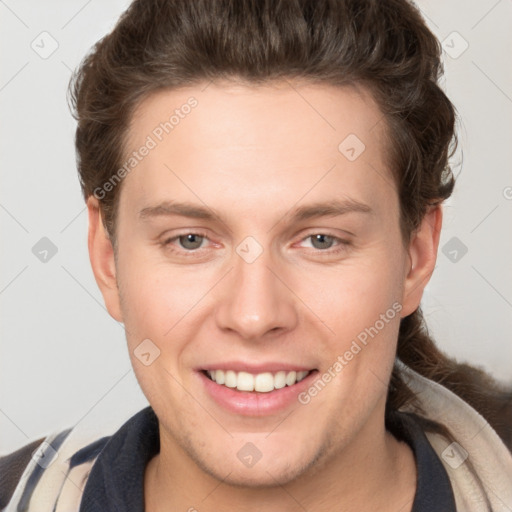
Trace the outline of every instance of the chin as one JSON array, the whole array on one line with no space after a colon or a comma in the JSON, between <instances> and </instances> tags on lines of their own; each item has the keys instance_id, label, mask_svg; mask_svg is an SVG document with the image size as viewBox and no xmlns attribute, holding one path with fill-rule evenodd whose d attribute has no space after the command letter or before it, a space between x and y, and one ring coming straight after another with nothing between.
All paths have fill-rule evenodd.
<instances>
[{"instance_id":1,"label":"chin","mask_svg":"<svg viewBox=\"0 0 512 512\"><path fill-rule=\"evenodd\" d=\"M203 456L198 458L196 453L188 453L199 467L206 473L215 479L233 487L254 488L269 488L284 485L317 471L328 450L324 448L314 453L310 451L302 453L294 453L287 449L282 449L278 452L269 452L262 454L260 459L256 462L251 461L253 466L244 465L243 461L245 453L251 453L251 448L240 454L241 450L236 452L233 457L234 463L227 460L232 456L226 457L226 452L213 454L207 459Z\"/></svg>"},{"instance_id":2,"label":"chin","mask_svg":"<svg viewBox=\"0 0 512 512\"><path fill-rule=\"evenodd\" d=\"M223 484L241 488L262 489L285 485L299 478L304 472L306 468L302 464L294 463L294 461L290 461L280 467L273 466L267 467L260 461L258 464L259 468L254 467L241 469L237 468L227 475L221 471L214 471L209 474L215 478L223 482Z\"/></svg>"}]
</instances>

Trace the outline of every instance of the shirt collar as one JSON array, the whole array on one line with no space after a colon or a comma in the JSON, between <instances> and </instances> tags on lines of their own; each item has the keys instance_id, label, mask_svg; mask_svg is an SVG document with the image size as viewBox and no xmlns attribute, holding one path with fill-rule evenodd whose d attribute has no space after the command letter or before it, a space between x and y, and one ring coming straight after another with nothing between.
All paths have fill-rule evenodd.
<instances>
[{"instance_id":1,"label":"shirt collar","mask_svg":"<svg viewBox=\"0 0 512 512\"><path fill-rule=\"evenodd\" d=\"M144 475L147 462L160 451L158 420L152 408L148 406L130 418L108 441L95 462L84 489L79 512L102 512L106 510L114 510L118 512L144 512ZM425 435L413 413L395 413L388 427L395 437L408 443L414 453L418 472L417 487L412 512L427 512L433 510L442 510L446 512L456 512L455 501L449 478L443 465Z\"/></svg>"}]
</instances>

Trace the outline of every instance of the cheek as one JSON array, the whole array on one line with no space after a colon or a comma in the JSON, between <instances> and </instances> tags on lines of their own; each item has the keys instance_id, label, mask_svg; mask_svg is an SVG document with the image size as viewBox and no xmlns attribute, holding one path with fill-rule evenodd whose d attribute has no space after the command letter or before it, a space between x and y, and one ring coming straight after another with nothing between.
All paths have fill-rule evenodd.
<instances>
[{"instance_id":1,"label":"cheek","mask_svg":"<svg viewBox=\"0 0 512 512\"><path fill-rule=\"evenodd\" d=\"M167 396L186 398L169 374L183 376L187 374L191 359L196 353L196 342L201 339L201 330L205 329L211 316L211 297L208 293L218 278L214 270L207 272L200 272L196 269L172 266L133 254L127 254L125 260L120 262L120 279L121 305L125 322L127 344L133 366L141 387L152 404L161 401L160 392L163 388L168 390ZM150 353L153 349L159 357L147 368L136 358L149 338Z\"/></svg>"},{"instance_id":2,"label":"cheek","mask_svg":"<svg viewBox=\"0 0 512 512\"><path fill-rule=\"evenodd\" d=\"M330 380L331 395L326 393L320 400L325 408L334 407L333 414L338 414L335 403L351 404L354 413L361 408L371 408L383 393L394 362L401 314L401 275L398 263L401 256L396 252L385 253L380 246L375 258L368 257L331 271L319 273L305 281L302 290L304 301L310 304L311 310L319 313L319 318L330 330L321 329L326 335L320 347L324 364L325 380ZM336 400L329 401L329 396L337 396Z\"/></svg>"},{"instance_id":3,"label":"cheek","mask_svg":"<svg viewBox=\"0 0 512 512\"><path fill-rule=\"evenodd\" d=\"M190 270L175 269L159 262L154 262L154 258L142 251L131 250L123 253L123 257L118 259L118 278L120 289L121 305L127 331L133 335L163 339L180 319L184 317L197 301L201 291L204 295L205 285L197 279L197 274Z\"/></svg>"},{"instance_id":4,"label":"cheek","mask_svg":"<svg viewBox=\"0 0 512 512\"><path fill-rule=\"evenodd\" d=\"M187 321L198 298L200 286L188 276L157 263L152 263L143 251L127 250L118 261L118 277L123 315L130 359L138 382L149 402L154 406L161 409L166 400L173 400L173 403L186 403L187 396L178 384L182 354L189 340L193 336L191 323ZM178 380L173 379L174 375Z\"/></svg>"},{"instance_id":5,"label":"cheek","mask_svg":"<svg viewBox=\"0 0 512 512\"><path fill-rule=\"evenodd\" d=\"M402 305L400 301L400 274L397 264L399 254L387 258L369 259L324 275L317 275L305 282L302 292L312 311L318 311L321 320L330 330L320 329L327 334L320 345L316 345L322 352L322 372L318 377L329 391L319 393L314 389L308 389L306 399L315 395L316 405L339 419L343 424L349 416L358 421L365 416L387 392L387 383L394 363ZM323 384L319 383L317 388L322 389ZM340 404L344 404L342 411Z\"/></svg>"},{"instance_id":6,"label":"cheek","mask_svg":"<svg viewBox=\"0 0 512 512\"><path fill-rule=\"evenodd\" d=\"M306 278L302 278L299 294L307 305L338 334L355 334L354 329L363 329L373 324L396 303L400 304L403 282L401 275L401 271L397 264L398 254L383 258L381 250L379 258L367 258L348 262L336 268L324 269L318 272L310 272Z\"/></svg>"}]
</instances>

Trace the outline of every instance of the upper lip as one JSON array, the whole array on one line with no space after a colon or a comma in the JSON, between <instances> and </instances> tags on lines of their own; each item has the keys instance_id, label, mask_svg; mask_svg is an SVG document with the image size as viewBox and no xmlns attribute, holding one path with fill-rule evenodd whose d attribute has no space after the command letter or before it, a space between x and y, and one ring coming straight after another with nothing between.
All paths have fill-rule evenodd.
<instances>
[{"instance_id":1,"label":"upper lip","mask_svg":"<svg viewBox=\"0 0 512 512\"><path fill-rule=\"evenodd\" d=\"M248 373L255 374L269 372L274 373L280 371L310 371L315 369L314 367L297 364L293 364L274 361L264 362L256 364L238 361L227 361L209 364L200 367L196 370L212 371L215 370L225 370L223 371L231 370L235 372L239 372L243 371Z\"/></svg>"}]
</instances>

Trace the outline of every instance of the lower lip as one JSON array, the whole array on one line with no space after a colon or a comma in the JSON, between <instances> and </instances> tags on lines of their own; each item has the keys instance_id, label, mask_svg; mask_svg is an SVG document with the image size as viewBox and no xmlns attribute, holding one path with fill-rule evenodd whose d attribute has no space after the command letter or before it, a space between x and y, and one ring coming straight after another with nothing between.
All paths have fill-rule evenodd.
<instances>
[{"instance_id":1,"label":"lower lip","mask_svg":"<svg viewBox=\"0 0 512 512\"><path fill-rule=\"evenodd\" d=\"M216 403L225 409L236 414L251 416L264 416L279 412L285 409L294 403L298 403L298 395L307 389L318 372L314 369L301 381L289 386L269 392L249 392L241 391L218 384L207 377L203 372L199 371L198 374L204 385L207 392Z\"/></svg>"}]
</instances>

